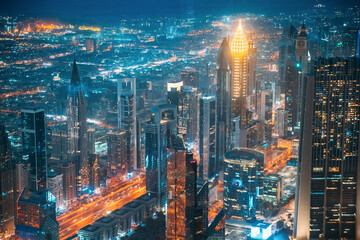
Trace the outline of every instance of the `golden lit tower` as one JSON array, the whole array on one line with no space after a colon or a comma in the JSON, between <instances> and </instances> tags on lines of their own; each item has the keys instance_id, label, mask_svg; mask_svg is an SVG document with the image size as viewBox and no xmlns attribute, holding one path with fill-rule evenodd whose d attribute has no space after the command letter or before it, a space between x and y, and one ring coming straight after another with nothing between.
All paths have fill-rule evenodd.
<instances>
[{"instance_id":1,"label":"golden lit tower","mask_svg":"<svg viewBox=\"0 0 360 240\"><path fill-rule=\"evenodd\" d=\"M247 110L246 103L247 90L248 74L248 49L249 45L246 39L242 26L240 21L237 31L233 40L231 44L232 66L232 111L235 116L240 116L241 120L240 127L242 128L246 126L246 114Z\"/></svg>"}]
</instances>

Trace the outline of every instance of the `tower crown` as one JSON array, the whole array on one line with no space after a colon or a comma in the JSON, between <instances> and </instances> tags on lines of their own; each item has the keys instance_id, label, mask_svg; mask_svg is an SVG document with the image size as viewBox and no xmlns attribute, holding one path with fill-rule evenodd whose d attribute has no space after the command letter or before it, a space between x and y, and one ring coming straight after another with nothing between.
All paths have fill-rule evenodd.
<instances>
[{"instance_id":1,"label":"tower crown","mask_svg":"<svg viewBox=\"0 0 360 240\"><path fill-rule=\"evenodd\" d=\"M78 70L77 65L75 60L74 60L72 72L71 81L71 85L80 85L80 79Z\"/></svg>"},{"instance_id":2,"label":"tower crown","mask_svg":"<svg viewBox=\"0 0 360 240\"><path fill-rule=\"evenodd\" d=\"M237 31L233 40L231 44L231 52L232 54L236 54L243 53L248 51L248 43L247 41L240 21Z\"/></svg>"}]
</instances>

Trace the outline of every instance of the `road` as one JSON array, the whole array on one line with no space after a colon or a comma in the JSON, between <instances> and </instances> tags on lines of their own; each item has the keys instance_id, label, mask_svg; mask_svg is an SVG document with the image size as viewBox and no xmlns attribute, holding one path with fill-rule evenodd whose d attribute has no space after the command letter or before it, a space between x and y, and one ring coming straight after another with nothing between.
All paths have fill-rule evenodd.
<instances>
[{"instance_id":1,"label":"road","mask_svg":"<svg viewBox=\"0 0 360 240\"><path fill-rule=\"evenodd\" d=\"M144 174L139 176L130 180L130 181L119 184L112 192L91 202L82 205L75 209L70 210L64 214L59 216L57 219L59 223L60 233L60 239L65 239L72 236L76 234L78 230L95 221L103 216L105 216L110 212L122 207L122 206L146 193L146 183Z\"/></svg>"}]
</instances>

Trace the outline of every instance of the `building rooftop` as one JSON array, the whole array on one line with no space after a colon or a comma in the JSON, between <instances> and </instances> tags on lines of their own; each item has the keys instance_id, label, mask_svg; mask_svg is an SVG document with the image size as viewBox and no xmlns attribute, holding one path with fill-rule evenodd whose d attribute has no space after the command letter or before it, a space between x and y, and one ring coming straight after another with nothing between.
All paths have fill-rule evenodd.
<instances>
[{"instance_id":1,"label":"building rooftop","mask_svg":"<svg viewBox=\"0 0 360 240\"><path fill-rule=\"evenodd\" d=\"M264 154L258 151L252 149L242 148L234 148L234 149L230 151L225 154L225 159L228 160L249 161L257 160L264 160Z\"/></svg>"},{"instance_id":2,"label":"building rooftop","mask_svg":"<svg viewBox=\"0 0 360 240\"><path fill-rule=\"evenodd\" d=\"M96 226L92 225L88 225L84 227L79 230L79 231L94 232L95 232L101 228L101 227Z\"/></svg>"}]
</instances>

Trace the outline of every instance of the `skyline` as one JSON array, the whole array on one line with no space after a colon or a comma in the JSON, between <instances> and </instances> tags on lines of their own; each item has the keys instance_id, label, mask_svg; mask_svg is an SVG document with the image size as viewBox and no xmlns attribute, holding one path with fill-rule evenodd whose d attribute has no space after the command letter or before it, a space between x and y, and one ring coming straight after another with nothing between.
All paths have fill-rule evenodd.
<instances>
[{"instance_id":1,"label":"skyline","mask_svg":"<svg viewBox=\"0 0 360 240\"><path fill-rule=\"evenodd\" d=\"M8 240L166 240L284 240L337 239L360 240L360 178L357 173L360 168L359 130L360 126L360 54L360 6L354 6L337 10L329 4L306 7L312 0L285 5L283 1L203 1L132 1L123 6L128 15L115 14L117 19L111 20L111 12L117 12L124 2L94 1L33 1L27 11L40 6L38 13L46 12L52 17L18 16L0 15L0 214L0 238ZM248 15L244 6L265 8L270 3L287 11L267 16L256 10ZM15 3L20 9L29 6L20 1ZM105 18L91 14L105 12L109 13ZM54 13L67 12L69 18ZM135 11L149 16L134 16ZM289 11L298 5L297 11Z\"/></svg>"}]
</instances>

